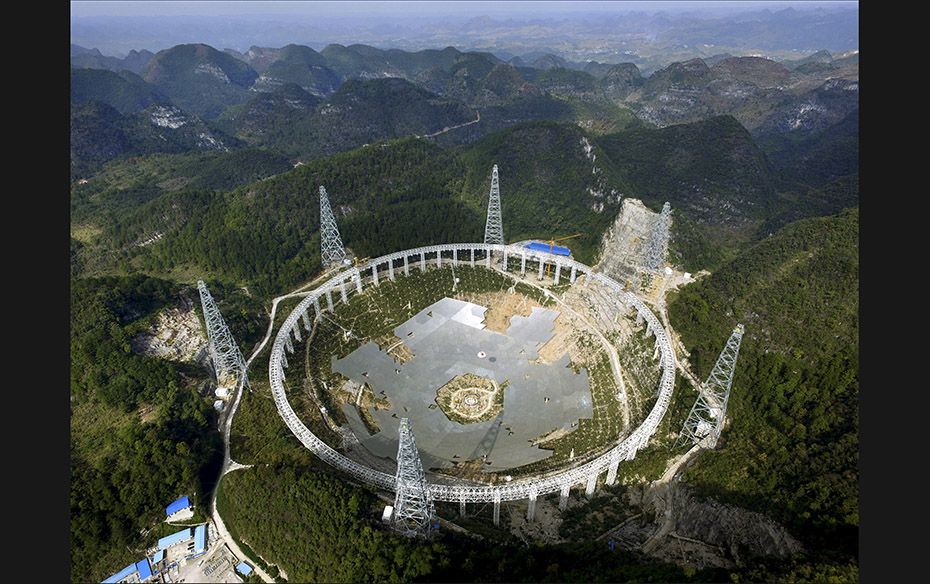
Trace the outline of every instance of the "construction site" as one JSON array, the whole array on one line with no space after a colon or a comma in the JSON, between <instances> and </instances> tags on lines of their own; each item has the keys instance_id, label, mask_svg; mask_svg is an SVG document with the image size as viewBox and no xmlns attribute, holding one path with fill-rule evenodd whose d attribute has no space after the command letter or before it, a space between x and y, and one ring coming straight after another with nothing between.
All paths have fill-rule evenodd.
<instances>
[{"instance_id":1,"label":"construction site","mask_svg":"<svg viewBox=\"0 0 930 584\"><path fill-rule=\"evenodd\" d=\"M286 295L299 301L275 331L268 368L272 396L282 420L305 447L353 481L368 484L394 499L384 510L384 520L406 535L430 536L438 505L458 504L460 517L491 504L493 525L500 525L502 503L513 502L525 519L520 529L548 531L545 518L566 510L574 488L591 499L599 488L617 485L619 468L649 445L667 414L679 371L697 391L685 398L694 405L678 435L679 466L698 448L713 448L724 426L729 393L743 328L735 329L706 384L689 374L686 357L665 319L665 294L695 278L672 268L667 259L672 214L668 203L657 214L634 199L625 199L620 216L604 238L599 263L592 267L574 260L562 240L505 242L497 166L493 168L484 242L432 245L354 262L343 245L324 187L320 187L321 255L327 270L321 284ZM206 320L218 373L237 380L240 393L247 384L246 366L220 317ZM220 331L221 344L214 344L213 328ZM551 492L559 497L549 504L544 497ZM543 510L537 523L537 500Z\"/></svg>"}]
</instances>

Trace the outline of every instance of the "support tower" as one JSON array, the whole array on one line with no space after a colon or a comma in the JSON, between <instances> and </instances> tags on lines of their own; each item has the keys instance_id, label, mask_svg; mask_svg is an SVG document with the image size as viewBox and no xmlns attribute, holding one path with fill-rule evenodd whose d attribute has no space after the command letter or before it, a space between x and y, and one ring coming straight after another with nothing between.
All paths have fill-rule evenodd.
<instances>
[{"instance_id":1,"label":"support tower","mask_svg":"<svg viewBox=\"0 0 930 584\"><path fill-rule=\"evenodd\" d=\"M328 267L338 263L345 259L346 254L336 222L332 212L327 193L324 187L320 185L319 192L320 196L321 240L321 256L324 267Z\"/></svg>"},{"instance_id":2,"label":"support tower","mask_svg":"<svg viewBox=\"0 0 930 584\"><path fill-rule=\"evenodd\" d=\"M724 424L728 400L730 393L736 363L744 330L743 325L738 324L734 329L707 380L699 390L699 395L684 425L676 443L676 447L688 443L696 444L700 443L709 448L715 448Z\"/></svg>"},{"instance_id":3,"label":"support tower","mask_svg":"<svg viewBox=\"0 0 930 584\"><path fill-rule=\"evenodd\" d=\"M213 362L218 384L222 386L235 386L237 382L242 381L248 387L248 380L246 372L246 363L239 348L234 339L207 287L202 280L198 280L198 288L201 300L209 341L209 349Z\"/></svg>"},{"instance_id":4,"label":"support tower","mask_svg":"<svg viewBox=\"0 0 930 584\"><path fill-rule=\"evenodd\" d=\"M665 202L646 252L646 269L654 271L659 270L666 261L667 250L670 231L670 216L671 210L669 202Z\"/></svg>"},{"instance_id":5,"label":"support tower","mask_svg":"<svg viewBox=\"0 0 930 584\"><path fill-rule=\"evenodd\" d=\"M406 536L429 535L435 505L430 497L429 488L412 432L407 418L402 418L399 427L399 442L397 458L397 467L395 487L396 491L393 520L395 529Z\"/></svg>"},{"instance_id":6,"label":"support tower","mask_svg":"<svg viewBox=\"0 0 930 584\"><path fill-rule=\"evenodd\" d=\"M498 172L498 168L496 164L492 167L490 198L488 208L485 234L484 239L485 244L504 244L501 211Z\"/></svg>"}]
</instances>

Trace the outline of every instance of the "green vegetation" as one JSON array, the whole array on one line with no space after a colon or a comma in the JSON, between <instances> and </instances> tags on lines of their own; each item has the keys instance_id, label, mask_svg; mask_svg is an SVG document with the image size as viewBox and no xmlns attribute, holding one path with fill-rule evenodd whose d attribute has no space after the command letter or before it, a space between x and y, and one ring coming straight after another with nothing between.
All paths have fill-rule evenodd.
<instances>
[{"instance_id":1,"label":"green vegetation","mask_svg":"<svg viewBox=\"0 0 930 584\"><path fill-rule=\"evenodd\" d=\"M463 582L649 581L658 582L687 580L681 570L668 564L652 563L623 550L609 551L603 542L526 547L498 541L492 543L465 539L452 532L445 533L440 540L427 544L415 542L373 526L384 504L367 491L324 473L285 467L260 466L231 473L224 480L217 502L229 528L237 538L262 551L262 556L281 567L293 582L391 582L414 581Z\"/></svg>"},{"instance_id":2,"label":"green vegetation","mask_svg":"<svg viewBox=\"0 0 930 584\"><path fill-rule=\"evenodd\" d=\"M203 504L217 472L221 454L221 439L212 429L216 421L211 407L196 391L204 376L193 368L131 353L129 341L132 331L153 312L177 296L177 285L136 275L132 278L85 279L71 283L71 578L76 581L98 581L141 555L139 531L163 519L164 506L181 494L190 494L195 503Z\"/></svg>"},{"instance_id":3,"label":"green vegetation","mask_svg":"<svg viewBox=\"0 0 930 584\"><path fill-rule=\"evenodd\" d=\"M748 250L700 283L687 287L670 306L670 317L691 355L697 374L706 377L732 327L739 321L746 326L728 411L729 425L717 450L702 454L685 477L703 493L762 512L785 524L820 557L846 562L857 557L858 516L858 207L832 217L803 220L792 224Z\"/></svg>"},{"instance_id":4,"label":"green vegetation","mask_svg":"<svg viewBox=\"0 0 930 584\"><path fill-rule=\"evenodd\" d=\"M106 103L123 115L145 109L152 105L164 105L169 103L167 98L137 75L128 71L123 71L119 74L101 69L71 69L70 99L72 106L94 101Z\"/></svg>"},{"instance_id":5,"label":"green vegetation","mask_svg":"<svg viewBox=\"0 0 930 584\"><path fill-rule=\"evenodd\" d=\"M857 108L846 116L837 124L818 131L786 134L767 135L760 137L759 144L766 152L774 168L778 170L782 179L787 183L798 183L799 190L819 188L840 177L858 173L859 163L859 112Z\"/></svg>"},{"instance_id":6,"label":"green vegetation","mask_svg":"<svg viewBox=\"0 0 930 584\"><path fill-rule=\"evenodd\" d=\"M629 109L610 103L593 102L577 98L569 98L568 102L572 109L574 122L591 134L596 136L623 131L643 126L643 124Z\"/></svg>"},{"instance_id":7,"label":"green vegetation","mask_svg":"<svg viewBox=\"0 0 930 584\"><path fill-rule=\"evenodd\" d=\"M585 497L579 505L574 505L562 512L562 521L559 527L559 536L574 541L591 541L617 525L632 515L628 507L622 500L627 487L616 484L612 486L602 486L597 497L589 500Z\"/></svg>"},{"instance_id":8,"label":"green vegetation","mask_svg":"<svg viewBox=\"0 0 930 584\"><path fill-rule=\"evenodd\" d=\"M855 207L859 205L859 178L858 173L845 176L826 184L821 187L803 192L788 191L779 193L781 211L766 220L760 227L757 234L758 239L768 237L787 224L804 218L831 215L838 213L844 209Z\"/></svg>"},{"instance_id":9,"label":"green vegetation","mask_svg":"<svg viewBox=\"0 0 930 584\"><path fill-rule=\"evenodd\" d=\"M677 212L673 211L671 233L669 244L669 261L687 271L694 273L703 269L712 269L723 264L726 258L731 257L735 254L736 250L726 249L712 243L699 224L694 221L686 212Z\"/></svg>"},{"instance_id":10,"label":"green vegetation","mask_svg":"<svg viewBox=\"0 0 930 584\"><path fill-rule=\"evenodd\" d=\"M283 95L259 95L246 104L224 115L240 137L304 160L327 156L384 140L429 134L474 120L475 112L459 102L444 99L401 78L348 80L323 103L317 105L317 100L297 86L284 86L276 92ZM295 112L294 102L302 103L301 112Z\"/></svg>"},{"instance_id":11,"label":"green vegetation","mask_svg":"<svg viewBox=\"0 0 930 584\"><path fill-rule=\"evenodd\" d=\"M388 251L450 241L476 241L481 240L489 185L488 170L494 162L501 164L504 220L509 241L582 232L586 235L571 242L575 258L592 262L603 232L609 226L620 206L610 203L599 213L591 206L606 201L589 194L565 198L564 191L587 193L587 189L621 189L623 184L610 178L592 178L591 162L584 157L580 129L556 124L536 124L482 142L458 154L415 139L375 145L322 160L224 194L188 189L158 194L157 185L172 181L163 173L135 181L113 181L121 185L107 191L103 184L91 183L75 188L75 205L100 204L127 205L103 226L93 243L77 249L78 266L92 273L132 269L163 277L186 265L224 281L245 284L258 296L267 296L306 280L320 271L317 192L320 183L327 187L346 245L361 257L376 256ZM141 248L137 243L162 232L164 238ZM520 149L507 145L526 144ZM181 170L171 176L184 176Z\"/></svg>"},{"instance_id":12,"label":"green vegetation","mask_svg":"<svg viewBox=\"0 0 930 584\"><path fill-rule=\"evenodd\" d=\"M110 162L86 184L72 185L71 208L72 222L90 222L105 226L120 225L126 213L165 193L186 190L205 190L224 191L290 170L292 166L284 156L254 148L229 152L195 152L180 154L158 154L142 157L136 157Z\"/></svg>"},{"instance_id":13,"label":"green vegetation","mask_svg":"<svg viewBox=\"0 0 930 584\"><path fill-rule=\"evenodd\" d=\"M281 567L292 582L401 582L424 578L429 580L436 570L447 567L448 559L443 562L444 548L441 544L423 545L373 527L370 520L380 515L378 500L369 492L349 485L344 480L322 473L286 467L259 466L231 473L224 478L217 503L229 527L239 539L260 550L263 557Z\"/></svg>"},{"instance_id":14,"label":"green vegetation","mask_svg":"<svg viewBox=\"0 0 930 584\"><path fill-rule=\"evenodd\" d=\"M327 95L331 93L338 87L341 80L337 74L326 66L326 59L316 51L306 46L290 44L282 48L278 59L271 63L263 73L265 77L274 79L280 82L296 84L304 88L313 89L316 94Z\"/></svg>"},{"instance_id":15,"label":"green vegetation","mask_svg":"<svg viewBox=\"0 0 930 584\"><path fill-rule=\"evenodd\" d=\"M270 392L267 376L260 373L268 370L266 365L264 369L253 365L254 379L250 377L251 392L244 392L235 417L230 437L230 449L233 459L243 464L257 464L286 465L300 467L309 465L315 460L314 456L302 445L283 422L276 408ZM314 432L319 436L315 426L310 425Z\"/></svg>"},{"instance_id":16,"label":"green vegetation","mask_svg":"<svg viewBox=\"0 0 930 584\"><path fill-rule=\"evenodd\" d=\"M518 241L531 238L546 239L582 232L584 236L566 242L577 261L591 264L600 245L602 233L611 225L619 210L619 203L610 196L611 191L629 193L624 180L614 173L605 153L595 145L593 151L597 156L596 165L586 157L582 141L586 134L575 126L546 122L537 122L520 126L488 136L461 153L466 169L465 180L461 197L476 212L486 210L492 164L499 165L503 221L506 241ZM591 195L588 188L605 194L601 198ZM595 166L603 171L596 176L591 170ZM604 204L601 211L594 210L598 204Z\"/></svg>"},{"instance_id":17,"label":"green vegetation","mask_svg":"<svg viewBox=\"0 0 930 584\"><path fill-rule=\"evenodd\" d=\"M249 287L260 296L273 295L320 272L317 191L320 184L327 186L345 244L361 257L380 255L388 251L447 241L480 241L486 209L490 166L499 164L506 240L542 239L582 232L585 236L568 241L577 260L593 264L603 234L619 212L618 196L642 196L657 208L667 197L676 211L674 250L690 270L720 263L755 229L772 193L763 159L744 130L728 117L708 122L661 130L638 129L593 139L576 126L546 122L526 124L489 136L462 150L445 150L423 140L409 139L377 144L308 163L296 169L220 194L203 189L226 187L210 177L186 182L185 163L178 162L178 170L148 170L165 162L140 162L136 171L127 163L113 166L110 173L76 188L72 196L74 208L112 207L115 212L100 221L101 234L75 250L75 270L79 273L101 274L130 269L170 278L178 270L195 271ZM720 215L706 216L704 196L727 197L736 189L743 194L734 205L712 205ZM216 176L240 159L231 154L215 157ZM741 235L721 243L721 226L734 221ZM243 174L229 173L231 183L246 179L247 165L239 165ZM138 246L158 232L163 238L142 248ZM583 139L591 145L594 163L585 155ZM95 227L94 220L81 220L77 227ZM669 150L665 159L654 154L656 148ZM254 172L277 165L273 158ZM704 182L704 172L715 176L713 183ZM708 152L707 142L721 145ZM692 184L704 195L693 195Z\"/></svg>"},{"instance_id":18,"label":"green vegetation","mask_svg":"<svg viewBox=\"0 0 930 584\"><path fill-rule=\"evenodd\" d=\"M661 129L641 128L600 137L596 141L643 200L659 207L666 199L676 208L694 206L706 197L712 200L728 199L740 216L760 216L767 209L774 194L771 173L761 151L755 146L749 133L731 116L719 116L700 122L678 125ZM735 191L741 194L734 198Z\"/></svg>"},{"instance_id":19,"label":"green vegetation","mask_svg":"<svg viewBox=\"0 0 930 584\"><path fill-rule=\"evenodd\" d=\"M110 160L157 153L180 153L198 150L222 150L226 147L236 146L236 140L223 135L197 118L172 110L171 116L183 123L174 128L168 128L157 125L153 122L152 115L156 106L124 115L103 101L89 101L82 104L72 106L70 123L71 169L72 180L90 177Z\"/></svg>"},{"instance_id":20,"label":"green vegetation","mask_svg":"<svg viewBox=\"0 0 930 584\"><path fill-rule=\"evenodd\" d=\"M156 87L175 104L184 110L199 115L206 119L214 118L228 105L245 101L249 96L248 89L259 75L249 65L226 53L204 44L183 44L158 52L146 66L142 74L145 80Z\"/></svg>"},{"instance_id":21,"label":"green vegetation","mask_svg":"<svg viewBox=\"0 0 930 584\"><path fill-rule=\"evenodd\" d=\"M182 216L184 221L170 238L138 252L145 269L160 273L180 262L193 262L230 280L248 284L253 293L264 297L308 279L320 271L318 228L319 222L318 187L325 184L339 221L345 244L362 257L379 255L387 251L459 239L463 233L479 239L484 219L448 197L448 186L454 175L454 161L444 152L421 141L407 140L390 145L376 146L314 162L268 180L240 188L225 196L199 196L195 202L188 193L185 201L169 195L153 203L160 207L171 206L173 214ZM139 224L152 215L153 209L139 216Z\"/></svg>"},{"instance_id":22,"label":"green vegetation","mask_svg":"<svg viewBox=\"0 0 930 584\"><path fill-rule=\"evenodd\" d=\"M281 422L267 386L268 348L257 358L231 434L233 458L256 467L229 474L218 497L227 523L253 562L278 577L278 565L292 581L848 581L856 579L858 548L858 208L820 219L858 205L858 110L823 130L752 137L729 115L660 129L646 127L618 102L642 81L634 65L615 65L602 81L571 69L519 70L486 53L383 51L366 46L286 47L264 73L287 85L266 94L246 90L258 74L247 64L204 45L185 45L159 53L141 77L125 72L71 70L71 169L71 494L72 581L94 581L139 558L145 545L175 528L158 523L166 503L182 493L207 501L220 461L220 441L209 397L199 395L207 374L195 367L133 354L129 340L180 294L196 299L187 285L204 277L246 354L265 333L267 299L320 273L317 188L327 186L345 243L359 258L432 243L482 240L491 164L499 164L506 240L586 234L568 242L578 260L593 264L602 237L620 209L619 197L639 197L656 211L667 199L675 210L671 257L688 271L715 271L674 296L669 317L689 350L696 374L706 376L736 321L747 325L725 432L718 450L701 454L684 478L701 493L771 515L804 541L809 552L787 561L762 561L734 571L685 572L596 542L528 547L490 524L490 504L459 520L456 505L440 505L440 514L489 539L475 542L446 531L436 543L417 546L378 527L381 503L368 491L349 485L308 452ZM342 383L328 361L384 333L452 290L448 271L414 274L369 290L331 317L356 334L353 338L328 319L316 324L306 353L291 356L287 397L306 424L330 445L340 443L318 412L321 403L338 422L343 414L331 391ZM566 513L561 535L578 539L602 532L627 515L617 496L630 484L660 476L695 392L679 377L669 411L647 448L619 468L620 485ZM611 396L602 417L547 445L556 448L549 465L601 446L619 431L619 408ZM637 340L619 355L640 392L632 405L634 421L651 407L657 370L630 365L652 347ZM674 82L703 87L714 75L695 63L662 70L647 81L647 98ZM489 271L456 268L462 294L507 288L512 283ZM588 368L593 393L612 396L616 390L604 357ZM170 106L169 98L187 111L179 128L160 127L151 119L155 106ZM767 116L783 105L755 99L737 112L741 119ZM380 140L427 133L474 119L476 109L482 121L427 139ZM202 151L206 135L233 151ZM349 80L386 71L408 79ZM518 286L518 292L546 302L535 289ZM279 305L278 325L297 300ZM597 161L584 155L585 139ZM295 156L306 164L292 170Z\"/></svg>"},{"instance_id":23,"label":"green vegetation","mask_svg":"<svg viewBox=\"0 0 930 584\"><path fill-rule=\"evenodd\" d=\"M765 157L746 130L731 116L721 116L698 122L659 129L641 128L599 137L595 141L605 151L617 174L631 186L628 193L641 199L657 212L665 201L671 202L675 223L684 220L683 231L674 234L685 238L677 244L677 254L689 269L701 268L714 269L719 263L706 264L702 262L724 259L719 253L735 249L749 240L762 219L773 211L776 200L773 175Z\"/></svg>"}]
</instances>

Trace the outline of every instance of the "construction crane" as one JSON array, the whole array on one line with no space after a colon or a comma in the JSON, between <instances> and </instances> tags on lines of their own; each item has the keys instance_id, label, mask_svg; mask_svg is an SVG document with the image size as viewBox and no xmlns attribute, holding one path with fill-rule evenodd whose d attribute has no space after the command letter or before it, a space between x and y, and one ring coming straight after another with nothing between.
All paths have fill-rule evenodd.
<instances>
[{"instance_id":1,"label":"construction crane","mask_svg":"<svg viewBox=\"0 0 930 584\"><path fill-rule=\"evenodd\" d=\"M358 267L360 263L363 264L368 261L371 257L366 257L361 259L361 261L358 257L354 257L354 267Z\"/></svg>"},{"instance_id":2,"label":"construction crane","mask_svg":"<svg viewBox=\"0 0 930 584\"><path fill-rule=\"evenodd\" d=\"M577 233L572 235L559 238L555 238L548 240L550 247L550 254L553 253L554 245L555 242L562 241L579 237L584 235L584 233ZM551 272L551 264L546 264L546 273L548 276Z\"/></svg>"}]
</instances>

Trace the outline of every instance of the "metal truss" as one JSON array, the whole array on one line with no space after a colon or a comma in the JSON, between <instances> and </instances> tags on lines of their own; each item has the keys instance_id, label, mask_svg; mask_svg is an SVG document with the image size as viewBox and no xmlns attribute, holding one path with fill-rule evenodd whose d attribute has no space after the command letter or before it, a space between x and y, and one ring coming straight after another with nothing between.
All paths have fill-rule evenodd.
<instances>
[{"instance_id":1,"label":"metal truss","mask_svg":"<svg viewBox=\"0 0 930 584\"><path fill-rule=\"evenodd\" d=\"M434 512L434 504L431 497L428 483L422 465L408 418L402 418L398 429L399 441L397 459L397 469L395 477L395 497L393 523L395 529L406 536L429 535L430 525Z\"/></svg>"},{"instance_id":2,"label":"metal truss","mask_svg":"<svg viewBox=\"0 0 930 584\"><path fill-rule=\"evenodd\" d=\"M306 296L283 322L275 338L269 362L269 377L273 399L284 422L301 443L321 459L353 477L376 487L396 492L396 476L373 469L346 457L318 438L299 418L287 400L286 377L286 351L302 339L300 326L308 330L310 319L324 318L322 313L333 310L332 298L341 298L342 289L349 296L362 293L364 286L378 286L383 271L402 276L415 267L425 271L427 256L431 265L439 269L467 262L471 265L490 267L491 253L522 259L521 263L550 264L557 268L551 277L556 281L560 274L569 273L570 282L583 275L588 286L591 281L608 289L624 308L624 312L632 310L645 321L647 336L654 336L661 370L656 402L642 424L600 456L571 468L495 485L462 481L451 484L427 483L431 500L464 503L514 501L563 491L575 485L591 485L602 472L607 472L607 484L613 484L620 462L634 458L654 434L667 411L674 390L675 356L668 336L660 321L640 299L611 278L573 259L515 245L492 245L478 242L429 246L401 251L369 260L362 269L353 268L337 273Z\"/></svg>"},{"instance_id":3,"label":"metal truss","mask_svg":"<svg viewBox=\"0 0 930 584\"><path fill-rule=\"evenodd\" d=\"M666 261L667 250L670 233L670 216L671 210L669 202L665 202L659 217L651 239L646 250L646 268L654 271L660 269Z\"/></svg>"},{"instance_id":4,"label":"metal truss","mask_svg":"<svg viewBox=\"0 0 930 584\"><path fill-rule=\"evenodd\" d=\"M233 379L237 382L241 381L248 385L246 370L246 363L240 350L234 339L206 285L202 280L198 280L198 287L206 324L209 342L209 348L217 378L218 384L225 385Z\"/></svg>"},{"instance_id":5,"label":"metal truss","mask_svg":"<svg viewBox=\"0 0 930 584\"><path fill-rule=\"evenodd\" d=\"M492 169L491 186L484 240L484 244L504 244L502 223L498 171L496 163Z\"/></svg>"},{"instance_id":6,"label":"metal truss","mask_svg":"<svg viewBox=\"0 0 930 584\"><path fill-rule=\"evenodd\" d=\"M341 238L328 198L327 192L322 185L319 189L320 199L320 217L321 225L320 229L321 245L321 255L323 266L329 266L340 262L346 257L346 253Z\"/></svg>"},{"instance_id":7,"label":"metal truss","mask_svg":"<svg viewBox=\"0 0 930 584\"><path fill-rule=\"evenodd\" d=\"M676 443L676 447L689 443L696 444L700 443L709 448L715 448L723 427L737 359L744 331L743 325L739 324L734 329L707 380L699 391L699 395L686 420Z\"/></svg>"}]
</instances>

